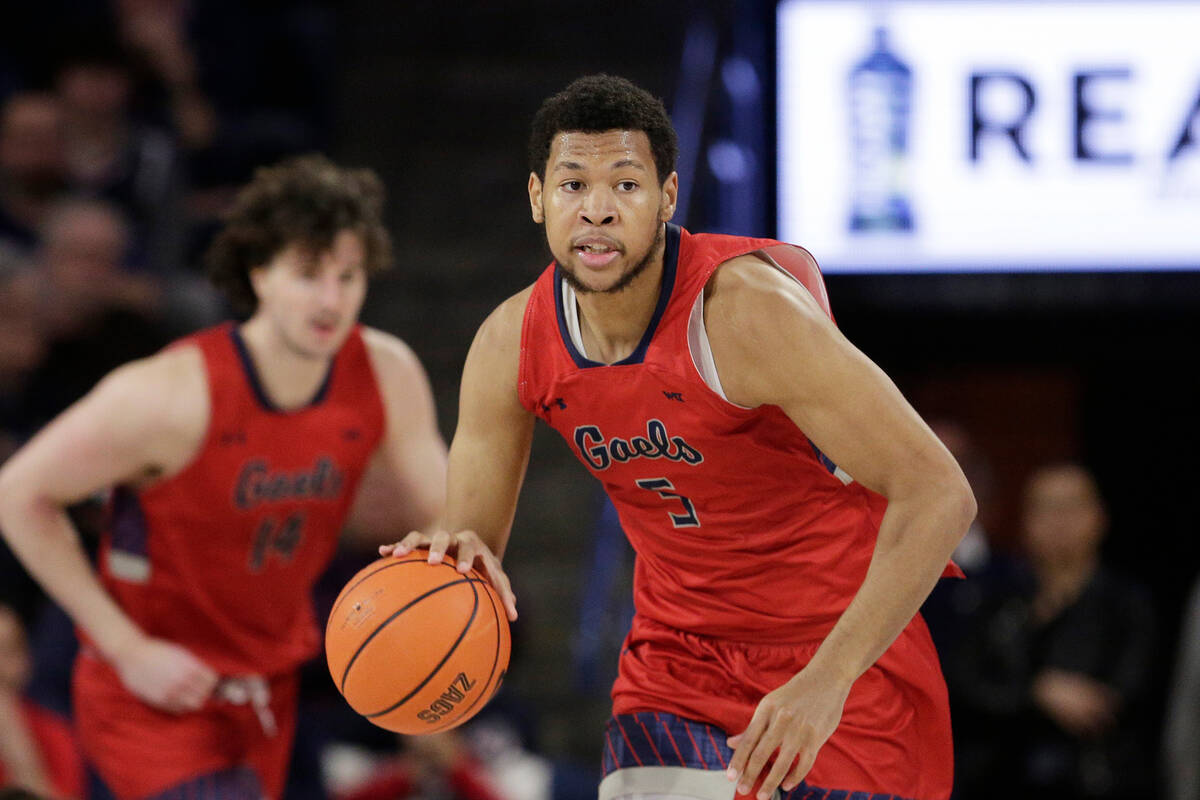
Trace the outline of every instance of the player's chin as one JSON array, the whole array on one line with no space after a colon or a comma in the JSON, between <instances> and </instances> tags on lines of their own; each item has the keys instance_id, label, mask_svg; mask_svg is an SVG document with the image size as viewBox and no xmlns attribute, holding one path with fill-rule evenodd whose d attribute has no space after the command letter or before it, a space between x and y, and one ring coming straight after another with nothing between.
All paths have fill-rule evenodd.
<instances>
[{"instance_id":1,"label":"player's chin","mask_svg":"<svg viewBox=\"0 0 1200 800\"><path fill-rule=\"evenodd\" d=\"M618 261L599 270L589 268L582 265L576 265L571 273L577 288L581 288L584 292L601 294L611 292L622 283L628 267L620 259Z\"/></svg>"}]
</instances>

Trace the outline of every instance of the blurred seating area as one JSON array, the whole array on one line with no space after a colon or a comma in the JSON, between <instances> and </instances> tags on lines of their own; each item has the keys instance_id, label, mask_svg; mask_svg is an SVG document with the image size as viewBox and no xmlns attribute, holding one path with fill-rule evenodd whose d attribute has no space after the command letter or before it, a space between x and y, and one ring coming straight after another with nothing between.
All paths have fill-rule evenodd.
<instances>
[{"instance_id":1,"label":"blurred seating area","mask_svg":"<svg viewBox=\"0 0 1200 800\"><path fill-rule=\"evenodd\" d=\"M404 337L429 369L444 435L453 434L461 364L475 329L492 307L530 282L550 258L525 200L527 124L540 99L586 71L621 72L677 107L689 21L705 16L722 32L736 9L770 4L673 0L606 11L543 0L529 3L339 0L42 0L5 4L0 27L0 461L111 369L230 313L202 275L201 255L234 191L259 166L308 150L376 169L385 182L397 264L371 288L363 320ZM963 466L979 497L980 515L956 557L969 579L941 583L925 608L950 686L958 748L958 800L1018 797L1093 800L1152 797L1199 800L1200 587L1185 618L1185 602L1200 572L1200 546L1188 502L1196 478L1194 400L1177 385L1196 369L1196 316L1182 290L1171 305L1095 276L838 276L828 279L831 301L842 330L891 376ZM506 560L522 611L505 689L479 721L437 741L405 742L364 722L337 696L321 659L306 666L289 798L296 800L565 800L593 796L610 681L630 614L630 550L594 483L560 442L540 430ZM43 747L43 769L30 788L55 797L103 800L109 795L94 777L82 777L68 737L72 628L0 542L0 728L21 714L23 736L0 737L0 788L19 756ZM736 109L727 97L710 103L719 116L690 129L693 207L680 210L692 230L715 228L743 198L729 193L700 153L707 135L737 123ZM343 552L326 575L315 598L319 619L369 554ZM103 497L71 512L90 549L103 522ZM721 70L696 96L720 95ZM713 33L712 48L725 53L729 35ZM741 216L767 220L767 205Z\"/></svg>"}]
</instances>

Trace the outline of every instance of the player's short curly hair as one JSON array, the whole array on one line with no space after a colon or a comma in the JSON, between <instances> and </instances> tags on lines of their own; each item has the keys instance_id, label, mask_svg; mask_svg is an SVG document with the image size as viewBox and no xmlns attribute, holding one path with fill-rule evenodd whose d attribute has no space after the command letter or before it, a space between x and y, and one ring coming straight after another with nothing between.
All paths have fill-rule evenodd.
<instances>
[{"instance_id":1,"label":"player's short curly hair","mask_svg":"<svg viewBox=\"0 0 1200 800\"><path fill-rule=\"evenodd\" d=\"M348 230L360 234L365 248L365 270L369 276L385 269L391 264L391 241L382 219L384 186L373 170L341 168L325 157L313 154L290 159L276 165L257 169L251 182L239 192L204 260L212 282L225 292L237 310L251 314L258 303L250 279L251 270L265 265L288 246L298 245L314 254L328 250L340 232Z\"/></svg>"},{"instance_id":2,"label":"player's short curly hair","mask_svg":"<svg viewBox=\"0 0 1200 800\"><path fill-rule=\"evenodd\" d=\"M543 181L553 139L561 131L575 131L597 133L613 130L643 131L649 139L659 182L663 182L675 169L678 152L678 138L663 103L652 95L624 78L603 74L595 74L576 79L562 91L545 100L533 119L528 155L530 170Z\"/></svg>"}]
</instances>

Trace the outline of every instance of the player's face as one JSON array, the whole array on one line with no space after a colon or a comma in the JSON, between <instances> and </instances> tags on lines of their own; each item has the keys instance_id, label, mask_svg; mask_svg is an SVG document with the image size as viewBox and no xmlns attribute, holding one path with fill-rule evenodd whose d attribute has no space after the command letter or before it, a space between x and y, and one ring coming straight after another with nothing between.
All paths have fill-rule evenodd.
<instances>
[{"instance_id":1,"label":"player's face","mask_svg":"<svg viewBox=\"0 0 1200 800\"><path fill-rule=\"evenodd\" d=\"M619 292L659 256L663 224L673 216L679 181L674 171L664 182L659 182L648 136L642 131L613 130L601 133L559 132L552 142L544 182L531 173L528 186L533 220L544 224L549 248L571 286L582 292Z\"/></svg>"},{"instance_id":2,"label":"player's face","mask_svg":"<svg viewBox=\"0 0 1200 800\"><path fill-rule=\"evenodd\" d=\"M289 246L276 255L269 263L251 272L251 280L259 301L255 317L266 316L286 347L299 355L315 358L326 358L336 353L356 321L366 294L365 250L361 237L352 231L341 231L327 251L314 255L298 245Z\"/></svg>"}]
</instances>

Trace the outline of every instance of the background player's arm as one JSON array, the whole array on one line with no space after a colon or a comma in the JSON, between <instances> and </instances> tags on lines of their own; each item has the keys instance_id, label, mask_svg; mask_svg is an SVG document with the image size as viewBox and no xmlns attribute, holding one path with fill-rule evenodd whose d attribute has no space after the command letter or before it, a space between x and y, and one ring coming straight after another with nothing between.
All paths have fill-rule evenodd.
<instances>
[{"instance_id":1,"label":"background player's arm","mask_svg":"<svg viewBox=\"0 0 1200 800\"><path fill-rule=\"evenodd\" d=\"M114 665L128 689L149 703L174 712L199 707L218 679L212 670L180 646L147 637L104 590L64 509L114 484L143 482L181 468L198 449L208 424L208 395L202 358L194 348L178 348L117 369L25 445L0 469L0 527L11 548L37 581L89 636L102 656Z\"/></svg>"},{"instance_id":2,"label":"background player's arm","mask_svg":"<svg viewBox=\"0 0 1200 800\"><path fill-rule=\"evenodd\" d=\"M377 330L364 329L363 333L379 386L385 410L385 434L363 477L347 527L348 537L373 545L390 541L412 529L425 529L439 520L444 510L447 449L437 425L435 405L428 378L416 355L399 339Z\"/></svg>"},{"instance_id":3,"label":"background player's arm","mask_svg":"<svg viewBox=\"0 0 1200 800\"><path fill-rule=\"evenodd\" d=\"M468 353L461 385L459 419L450 449L445 524L435 532L413 532L393 548L382 548L381 552L406 553L419 546L429 544L431 560L437 561L448 549L456 550L461 570L476 562L485 570L505 601L510 619L516 619L515 600L507 578L499 564L509 537L518 497L528 462L535 417L520 404L517 391L522 320L529 293L528 289L500 305L481 326Z\"/></svg>"},{"instance_id":4,"label":"background player's arm","mask_svg":"<svg viewBox=\"0 0 1200 800\"><path fill-rule=\"evenodd\" d=\"M861 483L889 499L868 571L859 591L809 663L794 679L763 699L746 731L732 740L736 750L730 767L743 775L738 784L749 787L777 746L781 753L762 787L768 792L782 781L789 789L807 773L818 749L834 731L852 683L875 662L915 615L975 515L974 498L957 463L884 373L844 338L805 289L752 256L733 259L716 272L706 304L707 329L724 390L732 402L752 407L777 404L826 455ZM797 755L796 770L788 770Z\"/></svg>"}]
</instances>

